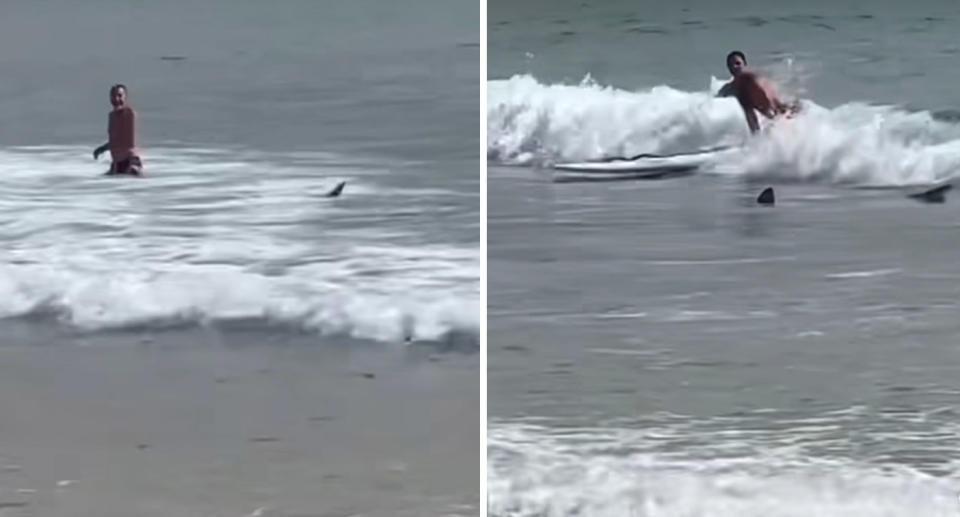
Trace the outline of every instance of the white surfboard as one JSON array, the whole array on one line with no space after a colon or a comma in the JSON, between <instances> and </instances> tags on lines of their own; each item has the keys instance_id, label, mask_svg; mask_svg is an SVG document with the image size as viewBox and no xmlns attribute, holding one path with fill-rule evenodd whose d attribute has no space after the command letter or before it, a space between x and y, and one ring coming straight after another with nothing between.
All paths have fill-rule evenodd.
<instances>
[{"instance_id":1,"label":"white surfboard","mask_svg":"<svg viewBox=\"0 0 960 517\"><path fill-rule=\"evenodd\" d=\"M670 172L684 172L696 170L704 165L712 162L721 156L739 150L736 148L728 148L724 149L668 156L642 156L635 159L616 159L601 161L561 163L553 165L555 170L589 173L594 172L607 174L614 173Z\"/></svg>"},{"instance_id":2,"label":"white surfboard","mask_svg":"<svg viewBox=\"0 0 960 517\"><path fill-rule=\"evenodd\" d=\"M558 183L593 182L666 179L686 176L696 173L696 168L683 168L663 169L616 171L589 170L585 171L573 170L561 170L554 172L552 182Z\"/></svg>"}]
</instances>

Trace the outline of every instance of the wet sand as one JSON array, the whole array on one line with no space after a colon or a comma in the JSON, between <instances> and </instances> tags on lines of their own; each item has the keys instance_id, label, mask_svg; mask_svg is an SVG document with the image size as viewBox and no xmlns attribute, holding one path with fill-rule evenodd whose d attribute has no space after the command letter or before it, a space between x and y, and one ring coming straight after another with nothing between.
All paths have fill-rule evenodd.
<instances>
[{"instance_id":1,"label":"wet sand","mask_svg":"<svg viewBox=\"0 0 960 517\"><path fill-rule=\"evenodd\" d=\"M371 343L317 344L317 337L189 330L147 334L123 333L53 339L51 344L11 344L12 328L0 348L0 516L104 517L139 516L382 516L479 515L480 468L479 356L439 351L428 346L408 348ZM20 335L43 336L37 329Z\"/></svg>"}]
</instances>

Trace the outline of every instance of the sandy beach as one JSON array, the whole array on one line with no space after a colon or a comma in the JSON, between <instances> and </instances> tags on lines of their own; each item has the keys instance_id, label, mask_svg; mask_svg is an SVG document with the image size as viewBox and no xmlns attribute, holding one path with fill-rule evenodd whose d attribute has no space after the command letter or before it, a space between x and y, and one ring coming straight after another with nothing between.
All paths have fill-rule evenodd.
<instances>
[{"instance_id":1,"label":"sandy beach","mask_svg":"<svg viewBox=\"0 0 960 517\"><path fill-rule=\"evenodd\" d=\"M316 346L314 336L204 330L100 334L88 340L81 335L55 337L58 331L23 330L5 324L7 336L32 335L35 343L10 342L8 337L0 348L0 516L38 516L322 516L475 515L479 514L480 440L477 355L438 351L430 346L391 347L382 343Z\"/></svg>"}]
</instances>

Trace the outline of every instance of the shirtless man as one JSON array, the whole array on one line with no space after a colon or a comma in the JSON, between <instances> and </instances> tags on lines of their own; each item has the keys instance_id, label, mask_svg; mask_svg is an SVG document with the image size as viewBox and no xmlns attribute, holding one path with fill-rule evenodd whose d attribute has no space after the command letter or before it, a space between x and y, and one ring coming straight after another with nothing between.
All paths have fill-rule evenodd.
<instances>
[{"instance_id":1,"label":"shirtless man","mask_svg":"<svg viewBox=\"0 0 960 517\"><path fill-rule=\"evenodd\" d=\"M760 128L756 110L771 119L779 115L791 116L797 112L799 108L798 104L789 105L780 100L777 96L772 84L768 81L760 78L754 73L746 69L747 64L744 53L737 51L732 51L727 56L726 61L727 67L733 78L730 82L724 85L718 93L718 96L733 96L737 98L743 110L748 125L752 133L758 132Z\"/></svg>"},{"instance_id":2,"label":"shirtless man","mask_svg":"<svg viewBox=\"0 0 960 517\"><path fill-rule=\"evenodd\" d=\"M108 117L108 142L96 148L92 153L95 160L108 149L111 153L112 163L107 175L142 175L142 163L136 147L135 132L136 112L126 103L127 87L122 84L116 84L110 88L110 101L113 108Z\"/></svg>"}]
</instances>

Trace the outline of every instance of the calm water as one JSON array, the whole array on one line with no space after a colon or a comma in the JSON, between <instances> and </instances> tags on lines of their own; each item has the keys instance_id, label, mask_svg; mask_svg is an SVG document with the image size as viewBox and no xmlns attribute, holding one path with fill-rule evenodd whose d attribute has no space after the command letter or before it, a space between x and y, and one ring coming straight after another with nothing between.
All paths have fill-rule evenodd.
<instances>
[{"instance_id":1,"label":"calm water","mask_svg":"<svg viewBox=\"0 0 960 517\"><path fill-rule=\"evenodd\" d=\"M904 197L915 187L952 179L960 166L960 128L953 121L956 17L947 4L809 3L791 7L756 3L600 3L490 2L488 79L489 249L489 511L498 516L634 515L659 516L955 515L960 474L957 452L960 354L956 346L960 255L952 243L960 227L957 205L923 205ZM553 184L551 163L650 152L674 152L745 143L744 151L716 160L694 176L662 181ZM726 78L722 57L734 47L745 51L751 64L778 79L788 93L804 98L805 114L750 141L738 105L709 95ZM752 201L767 184L777 187L777 207L759 208Z\"/></svg>"}]
</instances>

